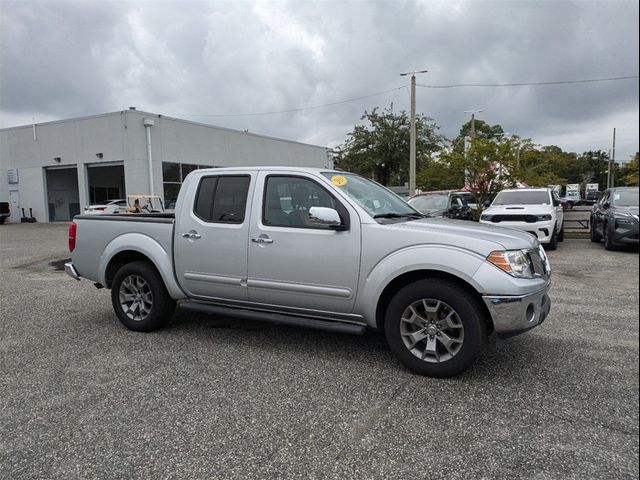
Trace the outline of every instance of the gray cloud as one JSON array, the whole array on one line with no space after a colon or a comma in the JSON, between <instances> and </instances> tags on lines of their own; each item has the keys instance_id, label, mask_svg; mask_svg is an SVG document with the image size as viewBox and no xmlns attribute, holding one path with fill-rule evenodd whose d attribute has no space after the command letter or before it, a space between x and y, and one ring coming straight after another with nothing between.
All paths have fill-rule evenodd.
<instances>
[{"instance_id":1,"label":"gray cloud","mask_svg":"<svg viewBox=\"0 0 640 480\"><path fill-rule=\"evenodd\" d=\"M244 113L274 111L324 104L408 85L408 79L397 74L407 70L428 68L430 72L417 80L420 84L523 82L608 77L638 73L638 3L629 1L576 2L526 1L494 2L475 1L457 2L272 1L212 2L67 2L3 1L1 18L0 127L30 122L33 112L39 121L124 109L130 106L168 115ZM454 136L467 117L463 110L484 109L480 117L539 143L555 143L572 151L610 147L612 127L619 127L618 152L629 155L638 150L638 80L591 84L500 88L418 89L418 110L436 119L445 135ZM364 111L393 102L396 109L409 109L409 91L406 87L390 93L335 106L299 112L247 117L184 117L223 126L330 146L342 142Z\"/></svg>"}]
</instances>

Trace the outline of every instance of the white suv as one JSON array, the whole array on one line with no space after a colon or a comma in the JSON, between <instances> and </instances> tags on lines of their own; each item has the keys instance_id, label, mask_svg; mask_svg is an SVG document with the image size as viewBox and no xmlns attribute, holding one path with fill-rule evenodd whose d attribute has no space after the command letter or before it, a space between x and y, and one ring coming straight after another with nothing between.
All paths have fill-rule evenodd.
<instances>
[{"instance_id":1,"label":"white suv","mask_svg":"<svg viewBox=\"0 0 640 480\"><path fill-rule=\"evenodd\" d=\"M487 209L482 212L480 219L481 223L519 229L526 231L537 237L540 243L552 250L557 249L557 242L564 240L564 218L560 200L555 192L547 188L511 189L501 191Z\"/></svg>"}]
</instances>

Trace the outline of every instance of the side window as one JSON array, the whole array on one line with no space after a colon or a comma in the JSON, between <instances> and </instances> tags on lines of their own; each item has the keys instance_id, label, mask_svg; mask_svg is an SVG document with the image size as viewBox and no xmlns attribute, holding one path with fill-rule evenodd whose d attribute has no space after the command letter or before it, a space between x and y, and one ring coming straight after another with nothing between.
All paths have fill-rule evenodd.
<instances>
[{"instance_id":1,"label":"side window","mask_svg":"<svg viewBox=\"0 0 640 480\"><path fill-rule=\"evenodd\" d=\"M263 202L263 225L302 228L315 228L326 229L330 227L310 226L308 222L308 213L310 208L315 206L339 209L338 202L320 185L310 180L299 177L277 176L267 176Z\"/></svg>"},{"instance_id":2,"label":"side window","mask_svg":"<svg viewBox=\"0 0 640 480\"><path fill-rule=\"evenodd\" d=\"M201 179L194 205L194 214L206 222L239 224L243 223L245 216L248 191L250 180L250 176L217 176L205 177Z\"/></svg>"}]
</instances>

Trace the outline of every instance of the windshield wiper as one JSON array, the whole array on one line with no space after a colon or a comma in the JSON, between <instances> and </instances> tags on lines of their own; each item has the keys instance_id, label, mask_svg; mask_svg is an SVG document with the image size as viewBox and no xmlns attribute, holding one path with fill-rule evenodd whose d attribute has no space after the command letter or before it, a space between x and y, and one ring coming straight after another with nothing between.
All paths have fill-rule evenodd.
<instances>
[{"instance_id":1,"label":"windshield wiper","mask_svg":"<svg viewBox=\"0 0 640 480\"><path fill-rule=\"evenodd\" d=\"M388 218L386 219L393 218L425 218L425 215L416 212L414 213L407 213L405 214L395 213L391 212L393 213L377 214L373 216L374 219L379 218Z\"/></svg>"}]
</instances>

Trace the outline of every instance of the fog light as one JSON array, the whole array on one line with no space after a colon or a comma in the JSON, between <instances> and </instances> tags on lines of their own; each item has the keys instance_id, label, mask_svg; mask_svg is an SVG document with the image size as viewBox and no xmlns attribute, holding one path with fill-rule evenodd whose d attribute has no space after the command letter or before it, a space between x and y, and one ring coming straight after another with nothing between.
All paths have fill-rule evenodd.
<instances>
[{"instance_id":1,"label":"fog light","mask_svg":"<svg viewBox=\"0 0 640 480\"><path fill-rule=\"evenodd\" d=\"M528 322L532 322L534 320L535 316L535 311L534 307L532 303L530 303L527 308L526 313L526 317Z\"/></svg>"}]
</instances>

